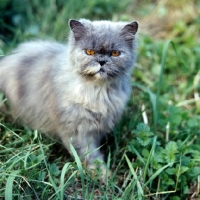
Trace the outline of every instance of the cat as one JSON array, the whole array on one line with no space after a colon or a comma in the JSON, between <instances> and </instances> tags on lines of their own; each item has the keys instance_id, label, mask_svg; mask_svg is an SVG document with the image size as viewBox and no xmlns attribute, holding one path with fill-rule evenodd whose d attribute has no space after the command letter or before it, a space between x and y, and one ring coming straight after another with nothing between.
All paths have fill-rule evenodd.
<instances>
[{"instance_id":1,"label":"cat","mask_svg":"<svg viewBox=\"0 0 200 200\"><path fill-rule=\"evenodd\" d=\"M11 106L8 110L4 103L0 108L1 112L11 115L13 119L18 119L32 129L36 129L42 132L58 137L70 153L70 141L78 154L86 163L87 167L93 168L94 160L98 159L103 162L103 156L99 149L101 139L119 121L131 91L130 83L131 73L134 65L136 54L136 35L138 28L138 22L127 23L123 22L99 21L92 21L85 19L76 20L72 19L69 22L70 31L67 45L51 41L32 41L23 43L18 47L9 55L3 57L0 61L0 89L9 101ZM81 156L88 153L86 157Z\"/></svg>"}]
</instances>

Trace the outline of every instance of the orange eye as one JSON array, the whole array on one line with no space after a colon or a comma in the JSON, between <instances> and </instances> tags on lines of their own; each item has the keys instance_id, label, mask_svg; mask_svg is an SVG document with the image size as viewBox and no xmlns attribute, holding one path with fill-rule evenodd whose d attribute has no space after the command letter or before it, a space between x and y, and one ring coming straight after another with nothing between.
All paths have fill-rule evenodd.
<instances>
[{"instance_id":1,"label":"orange eye","mask_svg":"<svg viewBox=\"0 0 200 200\"><path fill-rule=\"evenodd\" d=\"M86 54L89 55L94 55L95 53L95 51L90 49L86 49Z\"/></svg>"},{"instance_id":2,"label":"orange eye","mask_svg":"<svg viewBox=\"0 0 200 200\"><path fill-rule=\"evenodd\" d=\"M112 56L116 57L120 55L120 51L114 50L111 52L111 56Z\"/></svg>"}]
</instances>

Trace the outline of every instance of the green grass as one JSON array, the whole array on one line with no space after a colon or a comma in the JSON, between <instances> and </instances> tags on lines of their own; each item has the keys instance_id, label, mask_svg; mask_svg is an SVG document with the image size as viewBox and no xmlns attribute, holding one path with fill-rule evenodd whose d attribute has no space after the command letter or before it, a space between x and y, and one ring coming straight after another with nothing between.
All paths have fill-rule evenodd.
<instances>
[{"instance_id":1,"label":"green grass","mask_svg":"<svg viewBox=\"0 0 200 200\"><path fill-rule=\"evenodd\" d=\"M57 0L47 1L10 0L8 1L0 1L0 54L4 55L21 42L37 38L65 41L68 31L68 19L83 17L93 19L134 20L133 14L140 23L140 31L138 35L138 58L132 81L133 91L124 114L121 120L111 134L107 136L108 143L104 146L107 164L107 168L111 170L111 176L107 172L105 184L98 181L102 171L97 170L95 175L85 169L72 146L73 157L69 156L64 148L53 140L27 128L10 123L5 116L0 115L0 199L92 199L114 199L118 200L147 199L168 199L172 200L200 198L200 74L200 21L199 4L196 0L188 2L183 0L177 2L171 1L158 3L147 1L135 1L127 0L122 2L113 0L103 1L85 1L71 0L67 1ZM175 11L181 9L182 16L175 20ZM142 30L146 24L147 31ZM159 31L155 28L164 27Z\"/></svg>"}]
</instances>

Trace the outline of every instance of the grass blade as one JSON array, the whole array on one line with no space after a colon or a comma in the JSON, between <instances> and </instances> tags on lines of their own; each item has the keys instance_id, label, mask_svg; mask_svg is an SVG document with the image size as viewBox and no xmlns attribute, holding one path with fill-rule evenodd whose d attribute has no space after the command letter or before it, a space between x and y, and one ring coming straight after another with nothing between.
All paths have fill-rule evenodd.
<instances>
[{"instance_id":1,"label":"grass blade","mask_svg":"<svg viewBox=\"0 0 200 200\"><path fill-rule=\"evenodd\" d=\"M58 189L58 188L55 183L53 178L52 177L50 172L48 166L46 159L46 156L45 156L43 148L40 139L39 142L40 148L43 158L44 158L44 162L48 172L49 179L55 191L55 193ZM59 199L59 196L58 197Z\"/></svg>"},{"instance_id":2,"label":"grass blade","mask_svg":"<svg viewBox=\"0 0 200 200\"><path fill-rule=\"evenodd\" d=\"M135 153L137 156L138 161L139 159L145 166L145 161L138 151L138 149L137 151L133 145L129 145L130 151Z\"/></svg>"},{"instance_id":3,"label":"grass blade","mask_svg":"<svg viewBox=\"0 0 200 200\"><path fill-rule=\"evenodd\" d=\"M12 200L13 198L12 199L13 195L13 183L16 176L20 171L21 170L16 170L12 172L9 176L6 183L5 194L5 200Z\"/></svg>"},{"instance_id":4,"label":"grass blade","mask_svg":"<svg viewBox=\"0 0 200 200\"><path fill-rule=\"evenodd\" d=\"M171 42L171 40L167 40L164 45L164 47L162 53L162 57L161 66L160 75L158 83L158 86L156 98L156 109L155 107L156 111L154 117L154 133L156 130L157 125L158 113L158 103L161 91L162 85L163 75L165 67L165 66L167 55L168 50L170 42Z\"/></svg>"},{"instance_id":5,"label":"grass blade","mask_svg":"<svg viewBox=\"0 0 200 200\"><path fill-rule=\"evenodd\" d=\"M111 155L109 151L107 162L106 169L106 190L108 190L108 184L109 172L111 159Z\"/></svg>"},{"instance_id":6,"label":"grass blade","mask_svg":"<svg viewBox=\"0 0 200 200\"><path fill-rule=\"evenodd\" d=\"M125 154L125 156L126 160L128 164L129 168L131 171L131 172L133 175L135 179L137 185L138 193L139 198L140 197L144 195L144 193L141 185L135 172L129 159Z\"/></svg>"},{"instance_id":7,"label":"grass blade","mask_svg":"<svg viewBox=\"0 0 200 200\"><path fill-rule=\"evenodd\" d=\"M128 199L130 196L132 191L133 194L134 190L133 190L135 187L136 183L134 179L128 184L128 185L125 190L121 198L122 199Z\"/></svg>"},{"instance_id":8,"label":"grass blade","mask_svg":"<svg viewBox=\"0 0 200 200\"><path fill-rule=\"evenodd\" d=\"M63 168L61 173L60 182L60 187L61 189L60 188L61 199L64 199L64 177L69 168L69 163L66 163Z\"/></svg>"},{"instance_id":9,"label":"grass blade","mask_svg":"<svg viewBox=\"0 0 200 200\"><path fill-rule=\"evenodd\" d=\"M73 172L65 183L64 182L65 175L68 171L70 168L70 163L66 163L62 169L61 175L60 178L60 186L59 190L54 194L60 193L60 199L64 199L65 190L64 192L64 190L66 186L74 175L76 174L76 171Z\"/></svg>"},{"instance_id":10,"label":"grass blade","mask_svg":"<svg viewBox=\"0 0 200 200\"><path fill-rule=\"evenodd\" d=\"M157 136L154 137L154 138L152 147L149 155L146 163L144 169L144 176L143 174L144 182L145 182L146 177L149 165L151 158L153 155L155 150L157 138Z\"/></svg>"},{"instance_id":11,"label":"grass blade","mask_svg":"<svg viewBox=\"0 0 200 200\"><path fill-rule=\"evenodd\" d=\"M156 101L157 98L156 93L155 95L152 91L138 83L133 83L133 86L135 86L140 89L147 93L149 96L152 107L153 113L153 119L154 119L158 118L156 117L157 115L157 101L156 103L157 99ZM155 126L154 128L154 132L156 132Z\"/></svg>"},{"instance_id":12,"label":"grass blade","mask_svg":"<svg viewBox=\"0 0 200 200\"><path fill-rule=\"evenodd\" d=\"M155 172L150 178L144 185L146 186L152 181L165 169L175 163L172 163L174 162L170 163L164 166Z\"/></svg>"},{"instance_id":13,"label":"grass blade","mask_svg":"<svg viewBox=\"0 0 200 200\"><path fill-rule=\"evenodd\" d=\"M80 159L75 149L71 143L70 144L70 149L75 159L75 161L77 165L78 169L80 173L81 181L83 189L84 187L84 176L83 167ZM82 194L84 195L84 190L82 190Z\"/></svg>"}]
</instances>

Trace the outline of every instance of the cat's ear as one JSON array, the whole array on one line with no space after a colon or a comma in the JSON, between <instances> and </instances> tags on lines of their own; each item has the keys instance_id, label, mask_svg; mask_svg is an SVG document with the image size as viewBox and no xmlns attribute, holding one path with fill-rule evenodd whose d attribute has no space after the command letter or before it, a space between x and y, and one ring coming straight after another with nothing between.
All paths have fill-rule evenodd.
<instances>
[{"instance_id":1,"label":"cat's ear","mask_svg":"<svg viewBox=\"0 0 200 200\"><path fill-rule=\"evenodd\" d=\"M70 18L69 23L70 28L73 32L75 40L77 40L77 41L83 36L85 32L85 28L83 24L80 22L76 20L71 19Z\"/></svg>"},{"instance_id":2,"label":"cat's ear","mask_svg":"<svg viewBox=\"0 0 200 200\"><path fill-rule=\"evenodd\" d=\"M137 33L138 28L138 24L137 22L134 22L130 23L126 25L122 28L122 33L121 35L126 39L124 40L131 41L134 39L136 33Z\"/></svg>"}]
</instances>

